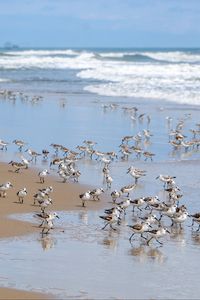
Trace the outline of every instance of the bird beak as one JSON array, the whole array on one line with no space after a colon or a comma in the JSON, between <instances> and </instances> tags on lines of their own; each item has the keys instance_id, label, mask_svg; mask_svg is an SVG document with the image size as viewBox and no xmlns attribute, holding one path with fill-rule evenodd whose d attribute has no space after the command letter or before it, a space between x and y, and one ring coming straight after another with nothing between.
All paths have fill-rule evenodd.
<instances>
[{"instance_id":1,"label":"bird beak","mask_svg":"<svg viewBox=\"0 0 200 300\"><path fill-rule=\"evenodd\" d=\"M59 219L59 216L58 215L55 217Z\"/></svg>"},{"instance_id":2,"label":"bird beak","mask_svg":"<svg viewBox=\"0 0 200 300\"><path fill-rule=\"evenodd\" d=\"M165 231L170 234L171 232L168 230Z\"/></svg>"}]
</instances>

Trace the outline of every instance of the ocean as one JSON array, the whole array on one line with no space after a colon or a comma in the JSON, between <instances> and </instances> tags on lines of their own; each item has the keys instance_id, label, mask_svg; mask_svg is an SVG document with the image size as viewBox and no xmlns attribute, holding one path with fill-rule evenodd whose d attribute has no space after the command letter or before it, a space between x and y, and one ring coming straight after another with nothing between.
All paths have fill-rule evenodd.
<instances>
[{"instance_id":1,"label":"ocean","mask_svg":"<svg viewBox=\"0 0 200 300\"><path fill-rule=\"evenodd\" d=\"M170 101L176 103L198 105L200 104L200 49L110 49L36 49L0 49L0 86L8 89L33 92L36 93L63 93L68 95L75 94L82 94L86 95L92 93L95 95L119 97L127 97L127 99L151 99L159 101Z\"/></svg>"}]
</instances>

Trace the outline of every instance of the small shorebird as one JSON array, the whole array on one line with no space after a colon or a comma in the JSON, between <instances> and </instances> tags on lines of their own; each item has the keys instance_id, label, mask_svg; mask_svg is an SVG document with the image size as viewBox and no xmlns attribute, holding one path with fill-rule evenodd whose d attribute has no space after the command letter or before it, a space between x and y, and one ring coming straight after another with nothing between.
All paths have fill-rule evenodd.
<instances>
[{"instance_id":1,"label":"small shorebird","mask_svg":"<svg viewBox=\"0 0 200 300\"><path fill-rule=\"evenodd\" d=\"M51 143L50 146L52 146L54 148L56 156L58 153L60 148L61 149L63 146L59 144Z\"/></svg>"},{"instance_id":2,"label":"small shorebird","mask_svg":"<svg viewBox=\"0 0 200 300\"><path fill-rule=\"evenodd\" d=\"M192 217L192 222L191 227L193 227L195 221L198 225L198 229L195 231L199 231L200 229L200 213L196 213L192 215L187 215L190 217Z\"/></svg>"},{"instance_id":3,"label":"small shorebird","mask_svg":"<svg viewBox=\"0 0 200 300\"><path fill-rule=\"evenodd\" d=\"M150 161L153 161L153 156L155 156L155 154L147 151L144 151L143 154L145 156L145 160L146 162L148 158L152 160Z\"/></svg>"},{"instance_id":4,"label":"small shorebird","mask_svg":"<svg viewBox=\"0 0 200 300\"><path fill-rule=\"evenodd\" d=\"M146 176L146 171L134 168L133 166L132 166L128 168L127 173L128 174L130 174L135 180L135 184L137 184L139 178L143 176Z\"/></svg>"},{"instance_id":5,"label":"small shorebird","mask_svg":"<svg viewBox=\"0 0 200 300\"><path fill-rule=\"evenodd\" d=\"M120 214L118 210L116 209L114 210L113 210L112 214L104 216L98 216L105 221L106 221L106 223L104 227L103 226L102 230L106 228L108 224L109 226L110 224L110 229L111 227L114 231L115 230L117 229L113 228L112 224L117 223L118 223L120 216Z\"/></svg>"},{"instance_id":6,"label":"small shorebird","mask_svg":"<svg viewBox=\"0 0 200 300\"><path fill-rule=\"evenodd\" d=\"M119 191L115 190L111 192L112 202L115 203L117 199L121 197L122 193Z\"/></svg>"},{"instance_id":7,"label":"small shorebird","mask_svg":"<svg viewBox=\"0 0 200 300\"><path fill-rule=\"evenodd\" d=\"M104 192L103 188L95 188L97 189L93 189L90 193L90 194L93 198L93 200L98 200L99 201L100 200L99 196L103 193L104 193Z\"/></svg>"},{"instance_id":8,"label":"small shorebird","mask_svg":"<svg viewBox=\"0 0 200 300\"><path fill-rule=\"evenodd\" d=\"M182 211L184 212L179 212L174 214L171 218L172 222L171 226L175 225L173 224L176 223L174 224L179 224L180 228L182 228L182 225L181 224L185 222L188 216L188 212L186 211Z\"/></svg>"},{"instance_id":9,"label":"small shorebird","mask_svg":"<svg viewBox=\"0 0 200 300\"><path fill-rule=\"evenodd\" d=\"M6 196L6 192L10 187L14 187L13 186L10 182L6 182L6 183L0 185L0 197L1 197L5 198Z\"/></svg>"},{"instance_id":10,"label":"small shorebird","mask_svg":"<svg viewBox=\"0 0 200 300\"><path fill-rule=\"evenodd\" d=\"M53 229L53 221L51 220L45 219L42 225L43 228L41 234L43 235L44 234L48 234L51 229ZM46 228L46 233L45 231Z\"/></svg>"},{"instance_id":11,"label":"small shorebird","mask_svg":"<svg viewBox=\"0 0 200 300\"><path fill-rule=\"evenodd\" d=\"M55 219L55 218L59 218L58 214L55 212L51 213L43 212L42 213L38 213L33 216L36 217L43 222L38 226L40 227L44 224L45 220L51 220L51 221Z\"/></svg>"},{"instance_id":12,"label":"small shorebird","mask_svg":"<svg viewBox=\"0 0 200 300\"><path fill-rule=\"evenodd\" d=\"M98 144L97 143L93 141L89 140L84 140L83 143L87 145L90 149L93 149L94 145Z\"/></svg>"},{"instance_id":13,"label":"small shorebird","mask_svg":"<svg viewBox=\"0 0 200 300\"><path fill-rule=\"evenodd\" d=\"M133 206L133 211L132 209L133 213L136 206L140 211L142 211L140 207L143 206L144 202L145 203L144 197L140 197L142 198L138 198L130 201L130 202Z\"/></svg>"},{"instance_id":14,"label":"small shorebird","mask_svg":"<svg viewBox=\"0 0 200 300\"><path fill-rule=\"evenodd\" d=\"M15 194L18 196L19 203L23 204L24 200L24 199L27 195L27 189L25 188L21 189Z\"/></svg>"},{"instance_id":15,"label":"small shorebird","mask_svg":"<svg viewBox=\"0 0 200 300\"><path fill-rule=\"evenodd\" d=\"M53 187L52 186L48 186L48 187L41 189L39 189L40 194L41 193L45 193L43 194L48 195L53 192Z\"/></svg>"},{"instance_id":16,"label":"small shorebird","mask_svg":"<svg viewBox=\"0 0 200 300\"><path fill-rule=\"evenodd\" d=\"M19 173L20 169L27 169L27 166L23 163L12 161L11 161L7 164L11 164L13 168L17 169L13 172L18 173Z\"/></svg>"},{"instance_id":17,"label":"small shorebird","mask_svg":"<svg viewBox=\"0 0 200 300\"><path fill-rule=\"evenodd\" d=\"M107 189L111 188L111 185L113 181L113 179L108 173L105 178L105 180L107 185Z\"/></svg>"},{"instance_id":18,"label":"small shorebird","mask_svg":"<svg viewBox=\"0 0 200 300\"><path fill-rule=\"evenodd\" d=\"M164 175L160 174L160 175L155 178L158 179L164 183L164 188L165 188L167 184L171 182L171 180L175 179L177 177L175 176Z\"/></svg>"},{"instance_id":19,"label":"small shorebird","mask_svg":"<svg viewBox=\"0 0 200 300\"><path fill-rule=\"evenodd\" d=\"M116 204L121 208L124 213L125 216L126 212L126 209L130 206L130 202L131 203L129 198L127 199L126 199L122 201L119 203Z\"/></svg>"},{"instance_id":20,"label":"small shorebird","mask_svg":"<svg viewBox=\"0 0 200 300\"><path fill-rule=\"evenodd\" d=\"M141 235L141 237L145 239L147 238L143 236L143 233L147 231L149 229L150 223L145 221L145 222L132 225L127 225L128 227L132 229L133 233L132 234L129 238L130 244L132 239L132 238L136 233Z\"/></svg>"},{"instance_id":21,"label":"small shorebird","mask_svg":"<svg viewBox=\"0 0 200 300\"><path fill-rule=\"evenodd\" d=\"M149 244L152 239L156 239L156 240L159 244L163 245L163 243L158 240L158 239L162 237L167 233L171 234L170 233L170 231L166 228L161 227L157 229L149 230L147 231L150 236L151 234L151 238L147 241L147 245L149 246Z\"/></svg>"},{"instance_id":22,"label":"small shorebird","mask_svg":"<svg viewBox=\"0 0 200 300\"><path fill-rule=\"evenodd\" d=\"M42 151L43 159L46 160L48 159L48 156L50 152L46 149L43 149Z\"/></svg>"},{"instance_id":23,"label":"small shorebird","mask_svg":"<svg viewBox=\"0 0 200 300\"><path fill-rule=\"evenodd\" d=\"M39 205L41 209L42 214L48 206L52 204L52 199L51 198L47 198L47 199L38 200Z\"/></svg>"},{"instance_id":24,"label":"small shorebird","mask_svg":"<svg viewBox=\"0 0 200 300\"><path fill-rule=\"evenodd\" d=\"M13 139L13 143L17 146L18 146L18 150L21 152L23 147L28 143L23 142L25 141L15 139L14 141Z\"/></svg>"},{"instance_id":25,"label":"small shorebird","mask_svg":"<svg viewBox=\"0 0 200 300\"><path fill-rule=\"evenodd\" d=\"M90 190L86 191L86 192L79 195L79 197L82 201L82 207L85 207L85 201L86 201L91 199Z\"/></svg>"},{"instance_id":26,"label":"small shorebird","mask_svg":"<svg viewBox=\"0 0 200 300\"><path fill-rule=\"evenodd\" d=\"M136 184L130 184L132 185L128 185L121 188L120 190L122 194L127 193L127 197L129 197L130 192L136 187Z\"/></svg>"},{"instance_id":27,"label":"small shorebird","mask_svg":"<svg viewBox=\"0 0 200 300\"><path fill-rule=\"evenodd\" d=\"M36 162L38 156L41 156L41 154L36 152L36 151L30 149L26 149L25 152L26 152L31 156L31 160L29 161L33 161L34 158L35 162Z\"/></svg>"},{"instance_id":28,"label":"small shorebird","mask_svg":"<svg viewBox=\"0 0 200 300\"><path fill-rule=\"evenodd\" d=\"M0 150L7 150L7 146L9 143L4 141L0 139L0 148L1 146Z\"/></svg>"},{"instance_id":29,"label":"small shorebird","mask_svg":"<svg viewBox=\"0 0 200 300\"><path fill-rule=\"evenodd\" d=\"M46 169L42 170L42 171L38 173L39 178L41 183L44 183L45 179L45 178L49 173L47 169Z\"/></svg>"}]
</instances>

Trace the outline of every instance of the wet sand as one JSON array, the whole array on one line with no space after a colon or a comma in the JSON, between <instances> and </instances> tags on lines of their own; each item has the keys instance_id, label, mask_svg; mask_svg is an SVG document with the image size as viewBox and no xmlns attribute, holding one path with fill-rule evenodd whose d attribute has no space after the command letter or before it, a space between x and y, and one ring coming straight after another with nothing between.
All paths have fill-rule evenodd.
<instances>
[{"instance_id":1,"label":"wet sand","mask_svg":"<svg viewBox=\"0 0 200 300\"><path fill-rule=\"evenodd\" d=\"M9 215L16 214L32 213L34 214L40 212L40 208L36 205L33 205L33 196L37 191L37 190L48 186L52 186L54 190L51 196L53 203L50 208L51 211L68 210L87 210L88 208L82 208L82 204L79 195L89 189L89 187L85 185L81 185L74 183L64 183L57 177L49 176L42 185L39 181L38 173L37 169L31 169L23 170L18 173L15 173L10 165L6 163L0 163L0 182L3 183L10 180L14 187L9 189L5 198L0 197L0 239L17 236L28 235L36 232L38 233L42 230L35 224L28 222L19 221L15 219L8 218ZM43 299L51 297L44 294L39 294L32 292L21 291L4 288L0 288L0 299ZM104 206L106 201L106 196L104 195L101 201L91 201L88 205L90 210L97 210ZM23 187L27 187L28 194L23 204L20 204L17 197L16 192Z\"/></svg>"}]
</instances>

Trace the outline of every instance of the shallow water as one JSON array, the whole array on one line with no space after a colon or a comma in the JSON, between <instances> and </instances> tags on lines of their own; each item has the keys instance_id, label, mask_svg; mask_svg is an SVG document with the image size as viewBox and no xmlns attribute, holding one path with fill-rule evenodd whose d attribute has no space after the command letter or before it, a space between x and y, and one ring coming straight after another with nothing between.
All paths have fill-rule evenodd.
<instances>
[{"instance_id":1,"label":"shallow water","mask_svg":"<svg viewBox=\"0 0 200 300\"><path fill-rule=\"evenodd\" d=\"M86 97L82 95L83 99L79 97L73 97L63 100L61 95L50 95L44 95L44 99L33 104L30 100L22 101L18 96L15 102L0 96L0 109L3 113L0 122L0 139L9 142L8 151L0 150L0 160L8 162L12 159L20 162L22 154L26 158L30 159L25 149L30 148L40 153L44 149L48 149L50 153L49 159L46 161L39 157L36 163L32 162L29 166L40 168L49 168L50 161L55 157L55 153L50 144L57 143L76 151L76 145L83 145L83 140L93 140L98 143L94 149L102 151L115 151L119 158L111 163L111 174L113 177L113 188L117 188L120 185L131 183L132 179L127 175L125 176L128 166L133 165L147 169L151 168L152 162L149 160L145 162L143 155L139 160L134 153L130 157L128 161L121 160L120 146L122 137L128 135L135 135L145 129L149 129L153 135L149 143L142 142L141 147L145 150L155 153L153 163L158 163L195 160L199 159L200 149L195 149L185 152L184 149L177 151L173 151L172 147L168 142L168 131L176 125L180 119L185 119L184 132L187 136L187 140L191 139L192 134L189 129L195 128L195 124L199 122L199 112L198 108L180 106L160 105L149 102L149 105L137 102L133 103L125 99L117 100L118 105L115 109L107 108L103 108L103 104L113 103L115 99L99 98L89 95ZM80 183L95 185L102 185L102 172L103 164L94 159L92 160L88 157L83 157L76 165L81 170ZM132 113L124 112L123 107L126 106L130 107L134 105L138 108L138 116L143 113L145 114L143 121L135 121L131 120ZM21 154L12 142L15 139L22 139L28 143ZM173 117L172 124L168 124L166 120L167 116ZM146 117L147 115L151 116L151 122L148 124ZM59 152L57 156L62 157L63 153ZM51 173L58 176L56 172L52 170ZM129 145L134 145L133 140Z\"/></svg>"},{"instance_id":2,"label":"shallow water","mask_svg":"<svg viewBox=\"0 0 200 300\"><path fill-rule=\"evenodd\" d=\"M145 241L136 236L131 245L128 240L132 232L126 225L135 222L135 216L129 208L125 218L120 226L116 226L116 232L109 228L101 230L104 223L99 217L103 212L90 212L84 211L72 212L59 212L60 219L55 222L55 228L49 235L42 237L38 227L38 234L13 239L0 240L1 286L51 293L55 295L57 299L70 299L74 298L89 299L197 299L200 294L199 279L200 273L196 266L199 256L200 234L193 231L188 227L189 221L184 225L184 229L171 228L171 234L161 239L165 244L162 248L155 240L148 248ZM12 217L29 221L35 220L31 214L12 216ZM165 217L162 224L169 225L169 220Z\"/></svg>"}]
</instances>

